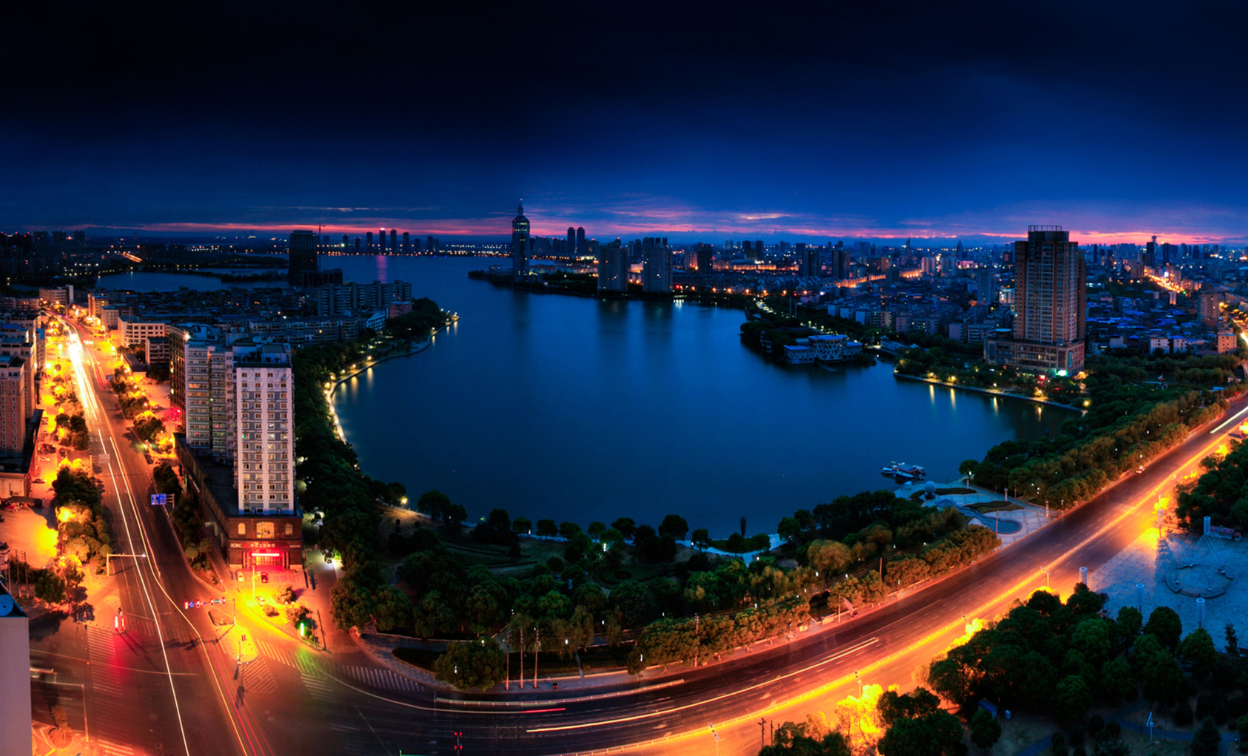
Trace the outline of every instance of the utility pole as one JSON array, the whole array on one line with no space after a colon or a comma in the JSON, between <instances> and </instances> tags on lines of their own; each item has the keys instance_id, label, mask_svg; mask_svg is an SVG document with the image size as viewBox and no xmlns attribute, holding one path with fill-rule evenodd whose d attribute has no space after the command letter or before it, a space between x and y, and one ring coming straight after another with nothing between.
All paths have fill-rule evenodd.
<instances>
[{"instance_id":1,"label":"utility pole","mask_svg":"<svg viewBox=\"0 0 1248 756\"><path fill-rule=\"evenodd\" d=\"M766 722L765 718L760 718L760 748L766 746Z\"/></svg>"},{"instance_id":2,"label":"utility pole","mask_svg":"<svg viewBox=\"0 0 1248 756\"><path fill-rule=\"evenodd\" d=\"M523 672L524 668L523 661L523 650L524 646L523 635L523 629L521 628L519 632L520 636L519 657L519 686L522 691L523 689Z\"/></svg>"},{"instance_id":3,"label":"utility pole","mask_svg":"<svg viewBox=\"0 0 1248 756\"><path fill-rule=\"evenodd\" d=\"M535 641L534 664L533 686L536 691L538 685L537 681L538 667L538 660L540 649L540 628L535 628Z\"/></svg>"},{"instance_id":4,"label":"utility pole","mask_svg":"<svg viewBox=\"0 0 1248 756\"><path fill-rule=\"evenodd\" d=\"M508 629L507 637L506 660L506 667L505 690L509 690L509 674L510 652L510 641L511 633Z\"/></svg>"}]
</instances>

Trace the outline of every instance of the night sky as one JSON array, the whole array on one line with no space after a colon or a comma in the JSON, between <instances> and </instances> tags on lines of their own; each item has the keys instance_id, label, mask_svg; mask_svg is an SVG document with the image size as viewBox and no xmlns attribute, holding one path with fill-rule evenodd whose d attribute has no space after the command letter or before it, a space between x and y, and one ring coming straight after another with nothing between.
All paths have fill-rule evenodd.
<instances>
[{"instance_id":1,"label":"night sky","mask_svg":"<svg viewBox=\"0 0 1248 756\"><path fill-rule=\"evenodd\" d=\"M357 233L382 226L451 238L505 235L519 197L538 234L561 234L572 224L601 239L661 232L680 241L936 237L994 241L1017 238L1029 223L1061 223L1083 241L1200 241L1244 244L1248 234L1248 3L1113 3L924 2L790 3L519 3L417 2L402 10L363 3L272 3L136 6L96 2L9 2L1 12L0 230L52 228L284 235L294 226L325 223L327 233Z\"/></svg>"}]
</instances>

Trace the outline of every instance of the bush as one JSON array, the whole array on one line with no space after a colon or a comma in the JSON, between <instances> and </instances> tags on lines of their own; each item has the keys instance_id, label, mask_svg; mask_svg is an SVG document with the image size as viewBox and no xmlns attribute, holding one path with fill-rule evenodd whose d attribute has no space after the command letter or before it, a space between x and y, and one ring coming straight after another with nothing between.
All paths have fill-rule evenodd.
<instances>
[{"instance_id":1,"label":"bush","mask_svg":"<svg viewBox=\"0 0 1248 756\"><path fill-rule=\"evenodd\" d=\"M1173 718L1175 725L1182 727L1188 727L1194 722L1194 713L1187 699L1180 700L1174 711Z\"/></svg>"}]
</instances>

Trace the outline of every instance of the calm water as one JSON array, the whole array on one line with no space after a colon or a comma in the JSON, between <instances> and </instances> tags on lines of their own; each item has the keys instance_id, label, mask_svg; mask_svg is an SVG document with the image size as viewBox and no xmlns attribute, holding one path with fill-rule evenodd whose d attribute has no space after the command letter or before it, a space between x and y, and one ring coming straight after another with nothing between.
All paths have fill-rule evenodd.
<instances>
[{"instance_id":1,"label":"calm water","mask_svg":"<svg viewBox=\"0 0 1248 756\"><path fill-rule=\"evenodd\" d=\"M386 362L344 385L336 395L337 412L366 472L376 478L402 481L413 495L440 488L476 518L499 506L516 515L587 523L624 516L655 525L670 511L683 515L691 525L726 537L746 515L748 532L774 532L779 518L844 494L894 486L877 471L892 460L922 465L937 481L955 477L960 460L978 456L999 441L1055 434L1068 412L894 379L888 363L830 373L815 367L787 368L768 363L739 342L742 311L698 306L599 300L509 291L466 278L467 271L500 263L499 259L340 257L322 260L322 267L342 267L350 281L403 279L463 319L423 353Z\"/></svg>"}]
</instances>

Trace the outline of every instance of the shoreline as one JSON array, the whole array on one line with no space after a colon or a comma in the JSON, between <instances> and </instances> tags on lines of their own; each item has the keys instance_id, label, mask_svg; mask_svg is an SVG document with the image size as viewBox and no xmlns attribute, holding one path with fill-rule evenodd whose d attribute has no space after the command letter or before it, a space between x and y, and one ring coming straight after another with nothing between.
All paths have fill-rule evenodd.
<instances>
[{"instance_id":1,"label":"shoreline","mask_svg":"<svg viewBox=\"0 0 1248 756\"><path fill-rule=\"evenodd\" d=\"M1035 403L1047 405L1079 413L1081 415L1086 414L1086 409L1039 398L1016 394L1007 393L995 390L950 383L927 378L902 374L894 371L894 377L921 382L952 389L986 394L996 397L1018 399Z\"/></svg>"}]
</instances>

